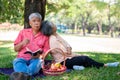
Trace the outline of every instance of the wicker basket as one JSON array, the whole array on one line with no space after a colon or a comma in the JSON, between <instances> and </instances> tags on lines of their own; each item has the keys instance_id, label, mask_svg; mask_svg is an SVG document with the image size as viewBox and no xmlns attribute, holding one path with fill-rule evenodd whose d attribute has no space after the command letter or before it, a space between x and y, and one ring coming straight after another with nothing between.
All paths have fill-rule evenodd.
<instances>
[{"instance_id":1,"label":"wicker basket","mask_svg":"<svg viewBox=\"0 0 120 80\"><path fill-rule=\"evenodd\" d=\"M58 48L54 48L49 50L45 53L44 60L45 58L49 53L51 51L54 49L58 49L63 53L60 53L64 55L64 61L62 67L64 68L61 70L50 70L46 68L45 69L45 64L42 69L44 74L47 75L54 76L62 74L66 71L65 60L65 55L63 51L64 50L62 50Z\"/></svg>"}]
</instances>

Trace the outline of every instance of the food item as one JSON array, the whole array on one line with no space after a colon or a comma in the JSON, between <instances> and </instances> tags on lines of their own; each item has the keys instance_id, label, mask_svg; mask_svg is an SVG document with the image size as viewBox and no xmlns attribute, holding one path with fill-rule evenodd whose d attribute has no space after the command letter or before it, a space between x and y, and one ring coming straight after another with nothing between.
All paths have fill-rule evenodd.
<instances>
[{"instance_id":1,"label":"food item","mask_svg":"<svg viewBox=\"0 0 120 80\"><path fill-rule=\"evenodd\" d=\"M59 63L52 63L49 69L49 70L54 71L60 71L65 69L64 66Z\"/></svg>"},{"instance_id":2,"label":"food item","mask_svg":"<svg viewBox=\"0 0 120 80\"><path fill-rule=\"evenodd\" d=\"M61 65L60 70L64 70L65 68L66 67L62 66Z\"/></svg>"},{"instance_id":3,"label":"food item","mask_svg":"<svg viewBox=\"0 0 120 80\"><path fill-rule=\"evenodd\" d=\"M52 63L50 69L51 70L57 70L57 68L54 63Z\"/></svg>"},{"instance_id":4,"label":"food item","mask_svg":"<svg viewBox=\"0 0 120 80\"><path fill-rule=\"evenodd\" d=\"M58 68L60 68L61 64L59 63L55 63L55 66Z\"/></svg>"}]
</instances>

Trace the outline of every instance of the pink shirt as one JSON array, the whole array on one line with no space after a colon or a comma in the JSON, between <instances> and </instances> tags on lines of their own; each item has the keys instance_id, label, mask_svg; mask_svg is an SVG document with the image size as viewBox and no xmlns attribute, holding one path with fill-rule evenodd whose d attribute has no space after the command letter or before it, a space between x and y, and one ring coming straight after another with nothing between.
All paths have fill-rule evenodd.
<instances>
[{"instance_id":1,"label":"pink shirt","mask_svg":"<svg viewBox=\"0 0 120 80\"><path fill-rule=\"evenodd\" d=\"M35 51L39 49L43 50L43 52L46 52L49 48L49 38L48 37L44 35L40 32L34 36L32 30L33 29L25 29L21 30L17 38L14 42L14 46L15 45L19 43L23 40L25 39L29 39L30 41L30 43L25 46L23 46L19 52L18 51L17 58L23 58L27 60L29 60L31 58L30 54L24 54L27 50L26 51L26 47L30 49L30 50L34 52Z\"/></svg>"}]
</instances>

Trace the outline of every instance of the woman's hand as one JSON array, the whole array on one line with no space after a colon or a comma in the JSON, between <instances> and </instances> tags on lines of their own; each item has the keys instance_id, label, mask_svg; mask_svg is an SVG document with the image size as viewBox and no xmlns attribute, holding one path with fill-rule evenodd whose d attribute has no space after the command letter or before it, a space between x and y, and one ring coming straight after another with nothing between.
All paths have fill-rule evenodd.
<instances>
[{"instance_id":1,"label":"woman's hand","mask_svg":"<svg viewBox=\"0 0 120 80\"><path fill-rule=\"evenodd\" d=\"M72 54L72 50L71 52L72 48L71 47L67 47L67 54L70 55Z\"/></svg>"}]
</instances>

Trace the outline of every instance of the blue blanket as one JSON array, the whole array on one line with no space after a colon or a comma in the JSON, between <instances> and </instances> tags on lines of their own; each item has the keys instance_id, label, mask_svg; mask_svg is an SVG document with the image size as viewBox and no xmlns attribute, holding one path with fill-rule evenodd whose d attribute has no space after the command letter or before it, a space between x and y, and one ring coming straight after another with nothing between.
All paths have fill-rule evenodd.
<instances>
[{"instance_id":1,"label":"blue blanket","mask_svg":"<svg viewBox=\"0 0 120 80\"><path fill-rule=\"evenodd\" d=\"M5 75L10 76L12 72L13 73L14 72L13 68L0 68L0 75ZM37 74L32 76L34 78L38 78L38 77L42 78L45 77L45 76L42 71L41 69L38 74L37 72ZM70 72L71 70L72 69L67 69L66 72Z\"/></svg>"},{"instance_id":2,"label":"blue blanket","mask_svg":"<svg viewBox=\"0 0 120 80\"><path fill-rule=\"evenodd\" d=\"M13 68L0 68L0 75L5 75L10 76L12 72L13 73L14 72ZM45 76L41 70L40 70L38 74L37 72L37 74L32 76L33 78L36 77L41 77L41 78L45 77Z\"/></svg>"}]
</instances>

